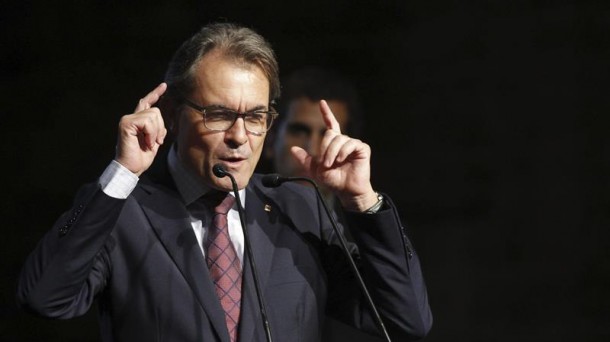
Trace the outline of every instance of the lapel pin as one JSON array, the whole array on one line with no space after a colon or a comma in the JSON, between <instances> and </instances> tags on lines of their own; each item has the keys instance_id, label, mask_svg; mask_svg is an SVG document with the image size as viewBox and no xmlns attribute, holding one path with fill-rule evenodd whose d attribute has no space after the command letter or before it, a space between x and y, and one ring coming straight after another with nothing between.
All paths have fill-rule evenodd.
<instances>
[{"instance_id":1,"label":"lapel pin","mask_svg":"<svg viewBox=\"0 0 610 342\"><path fill-rule=\"evenodd\" d=\"M271 212L271 206L269 204L265 204L264 209L266 212Z\"/></svg>"}]
</instances>

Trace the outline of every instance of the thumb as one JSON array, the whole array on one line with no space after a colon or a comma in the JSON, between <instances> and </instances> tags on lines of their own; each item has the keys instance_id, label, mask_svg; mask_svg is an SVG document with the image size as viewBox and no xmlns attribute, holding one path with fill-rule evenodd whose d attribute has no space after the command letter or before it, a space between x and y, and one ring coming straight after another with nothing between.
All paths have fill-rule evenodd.
<instances>
[{"instance_id":1,"label":"thumb","mask_svg":"<svg viewBox=\"0 0 610 342\"><path fill-rule=\"evenodd\" d=\"M303 148L297 146L293 146L290 150L292 156L294 160L296 160L304 170L310 171L311 164L312 158Z\"/></svg>"}]
</instances>

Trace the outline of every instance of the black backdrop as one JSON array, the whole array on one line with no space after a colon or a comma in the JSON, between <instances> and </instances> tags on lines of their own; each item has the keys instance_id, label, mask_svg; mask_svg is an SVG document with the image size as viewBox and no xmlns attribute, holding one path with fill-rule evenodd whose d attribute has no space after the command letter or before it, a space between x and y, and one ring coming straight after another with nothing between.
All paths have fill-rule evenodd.
<instances>
[{"instance_id":1,"label":"black backdrop","mask_svg":"<svg viewBox=\"0 0 610 342\"><path fill-rule=\"evenodd\" d=\"M350 76L361 92L367 119L365 139L373 148L373 180L377 189L391 193L409 227L422 261L435 322L427 341L604 341L610 338L610 287L608 191L609 150L608 65L610 54L610 7L607 2L533 1L336 1L332 2L246 1L71 1L21 1L1 9L1 150L3 172L0 307L0 341L97 341L96 312L71 321L49 321L22 314L14 306L15 281L24 258L60 213L67 208L78 185L95 179L113 156L118 117L131 111L139 98L160 82L171 54L184 39L209 20L233 20L256 29L271 41L277 52L283 76L301 65L318 64L335 68ZM337 330L342 339L367 340L348 331Z\"/></svg>"}]
</instances>

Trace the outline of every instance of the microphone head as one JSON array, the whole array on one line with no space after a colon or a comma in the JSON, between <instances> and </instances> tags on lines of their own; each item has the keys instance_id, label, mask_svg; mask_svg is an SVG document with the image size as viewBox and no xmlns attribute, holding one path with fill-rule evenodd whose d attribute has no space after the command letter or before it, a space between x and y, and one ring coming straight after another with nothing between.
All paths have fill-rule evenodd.
<instances>
[{"instance_id":1,"label":"microphone head","mask_svg":"<svg viewBox=\"0 0 610 342\"><path fill-rule=\"evenodd\" d=\"M213 172L216 177L221 178L225 177L228 173L223 164L219 163L213 166Z\"/></svg>"},{"instance_id":2,"label":"microphone head","mask_svg":"<svg viewBox=\"0 0 610 342\"><path fill-rule=\"evenodd\" d=\"M272 188L280 186L283 182L284 181L284 177L283 177L278 174L269 174L264 176L263 175L262 182L263 186Z\"/></svg>"}]
</instances>

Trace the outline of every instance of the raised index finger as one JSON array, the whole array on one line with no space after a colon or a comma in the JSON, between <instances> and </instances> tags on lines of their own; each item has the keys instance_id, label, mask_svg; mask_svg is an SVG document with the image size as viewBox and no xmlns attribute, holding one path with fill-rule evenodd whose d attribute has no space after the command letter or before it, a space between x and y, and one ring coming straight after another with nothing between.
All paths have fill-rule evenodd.
<instances>
[{"instance_id":1,"label":"raised index finger","mask_svg":"<svg viewBox=\"0 0 610 342\"><path fill-rule=\"evenodd\" d=\"M165 92L167 88L167 83L163 82L150 92L144 97L139 100L138 104L135 109L134 113L151 108L159 99L161 95Z\"/></svg>"},{"instance_id":2,"label":"raised index finger","mask_svg":"<svg viewBox=\"0 0 610 342\"><path fill-rule=\"evenodd\" d=\"M325 100L321 100L320 103L320 109L325 123L327 128L336 132L341 135L341 129L339 124L331 110L328 104Z\"/></svg>"}]
</instances>

